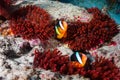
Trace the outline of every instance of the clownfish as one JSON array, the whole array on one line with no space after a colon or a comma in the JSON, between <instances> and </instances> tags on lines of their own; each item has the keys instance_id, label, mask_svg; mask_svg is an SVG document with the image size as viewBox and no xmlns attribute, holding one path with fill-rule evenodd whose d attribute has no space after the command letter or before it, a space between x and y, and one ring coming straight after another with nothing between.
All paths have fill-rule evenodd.
<instances>
[{"instance_id":1,"label":"clownfish","mask_svg":"<svg viewBox=\"0 0 120 80\"><path fill-rule=\"evenodd\" d=\"M87 56L84 54L80 52L75 52L70 56L70 60L73 66L81 68L82 67L84 67L87 61Z\"/></svg>"},{"instance_id":2,"label":"clownfish","mask_svg":"<svg viewBox=\"0 0 120 80\"><path fill-rule=\"evenodd\" d=\"M66 37L67 35L67 29L68 27L67 22L59 20L58 20L57 24L55 26L55 31L58 39L61 39Z\"/></svg>"}]
</instances>

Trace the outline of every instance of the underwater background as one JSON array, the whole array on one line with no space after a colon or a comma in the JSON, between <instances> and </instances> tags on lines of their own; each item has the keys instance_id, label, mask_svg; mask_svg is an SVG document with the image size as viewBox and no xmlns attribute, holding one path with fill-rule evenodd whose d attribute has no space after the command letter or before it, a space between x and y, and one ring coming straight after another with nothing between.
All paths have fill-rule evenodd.
<instances>
[{"instance_id":1,"label":"underwater background","mask_svg":"<svg viewBox=\"0 0 120 80\"><path fill-rule=\"evenodd\" d=\"M68 3L72 3L73 5L77 5L77 6L89 8L94 7L98 7L100 9L104 8L102 7L107 7L108 9L108 13L111 17L112 18L115 20L117 24L120 24L120 20L119 22L120 18L120 0L60 0L61 2Z\"/></svg>"},{"instance_id":2,"label":"underwater background","mask_svg":"<svg viewBox=\"0 0 120 80\"><path fill-rule=\"evenodd\" d=\"M0 80L120 80L120 21L119 23L120 15L120 0L0 0Z\"/></svg>"}]
</instances>

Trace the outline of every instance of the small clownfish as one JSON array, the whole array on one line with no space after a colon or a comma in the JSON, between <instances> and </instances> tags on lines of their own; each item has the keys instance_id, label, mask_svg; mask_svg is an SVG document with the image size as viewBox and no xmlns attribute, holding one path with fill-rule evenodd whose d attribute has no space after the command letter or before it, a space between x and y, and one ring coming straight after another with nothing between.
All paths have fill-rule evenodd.
<instances>
[{"instance_id":1,"label":"small clownfish","mask_svg":"<svg viewBox=\"0 0 120 80\"><path fill-rule=\"evenodd\" d=\"M55 26L55 31L57 35L57 38L60 39L65 38L67 35L67 29L68 27L67 22L59 20L58 20L57 24Z\"/></svg>"},{"instance_id":2,"label":"small clownfish","mask_svg":"<svg viewBox=\"0 0 120 80\"><path fill-rule=\"evenodd\" d=\"M78 67L79 68L84 67L87 61L87 56L85 54L78 52L74 52L76 53L73 53L70 57L71 62L74 67Z\"/></svg>"}]
</instances>

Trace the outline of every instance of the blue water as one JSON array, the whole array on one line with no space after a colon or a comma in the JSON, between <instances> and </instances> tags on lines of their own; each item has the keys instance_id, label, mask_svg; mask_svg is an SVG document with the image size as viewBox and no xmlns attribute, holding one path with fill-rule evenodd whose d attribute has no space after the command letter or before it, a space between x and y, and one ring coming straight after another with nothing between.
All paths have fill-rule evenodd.
<instances>
[{"instance_id":1,"label":"blue water","mask_svg":"<svg viewBox=\"0 0 120 80\"><path fill-rule=\"evenodd\" d=\"M101 9L105 6L106 6L110 5L105 1L107 0L59 0L62 2L67 3L71 3L78 6L83 7L89 8L94 7L99 7L97 8ZM111 18L115 20L117 24L120 24L120 6L120 0L118 0L119 2L119 3L115 4L117 5L112 6L112 8L108 10L108 12L111 17ZM118 11L118 12L117 13L117 11Z\"/></svg>"}]
</instances>

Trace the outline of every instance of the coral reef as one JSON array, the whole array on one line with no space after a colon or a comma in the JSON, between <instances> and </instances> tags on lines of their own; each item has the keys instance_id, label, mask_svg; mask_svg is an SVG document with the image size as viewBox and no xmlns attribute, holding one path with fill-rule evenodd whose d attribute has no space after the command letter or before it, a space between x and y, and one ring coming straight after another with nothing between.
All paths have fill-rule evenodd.
<instances>
[{"instance_id":1,"label":"coral reef","mask_svg":"<svg viewBox=\"0 0 120 80\"><path fill-rule=\"evenodd\" d=\"M107 15L105 15L102 13L101 12L98 8L92 8L88 9L88 12L92 14L93 14L93 19L88 23L83 23L79 21L71 22L68 24L67 38L60 41L66 43L67 43L71 49L76 50L81 50L81 49L85 50L89 50L94 47L99 46L99 45L105 43L103 42L107 42L111 40L113 36L114 36L119 32L117 28L117 25L114 20L113 20Z\"/></svg>"},{"instance_id":2,"label":"coral reef","mask_svg":"<svg viewBox=\"0 0 120 80\"><path fill-rule=\"evenodd\" d=\"M77 74L78 75L62 75L59 73L51 72L50 70L38 69L37 70L37 75L32 75L34 76L30 77L30 80L40 80L38 79L45 80L43 79L49 80L47 79L56 80L91 80L88 78L86 78Z\"/></svg>"},{"instance_id":3,"label":"coral reef","mask_svg":"<svg viewBox=\"0 0 120 80\"><path fill-rule=\"evenodd\" d=\"M84 10L86 13L87 10L85 8L72 5L73 4L66 4L56 1L48 0L50 1L40 1L40 3L38 4L41 4L37 6L39 6L46 10L52 17L55 21L57 19L61 19L61 18L65 20L66 21L74 21L74 17L77 16L75 17L79 16L83 16L84 12L83 14ZM36 5L39 3L36 3L38 2L34 3ZM46 5L48 6L45 6Z\"/></svg>"},{"instance_id":4,"label":"coral reef","mask_svg":"<svg viewBox=\"0 0 120 80\"><path fill-rule=\"evenodd\" d=\"M12 59L20 57L25 54L31 51L32 47L31 47L29 42L24 40L21 38L17 38L5 37L7 38L0 37L0 53L6 56L7 58Z\"/></svg>"},{"instance_id":5,"label":"coral reef","mask_svg":"<svg viewBox=\"0 0 120 80\"><path fill-rule=\"evenodd\" d=\"M54 30L53 28L55 28L51 25L50 21L51 22L50 20L51 18L49 14L43 9L36 6L29 5L25 7L23 7L17 10L12 14L11 21L11 28L14 34L17 35L21 36L25 39L29 39L28 40L39 38L42 41L49 39L49 36L50 38L53 34Z\"/></svg>"},{"instance_id":6,"label":"coral reef","mask_svg":"<svg viewBox=\"0 0 120 80\"><path fill-rule=\"evenodd\" d=\"M40 40L38 39L33 39L29 41L31 47L37 46L41 44Z\"/></svg>"},{"instance_id":7,"label":"coral reef","mask_svg":"<svg viewBox=\"0 0 120 80\"><path fill-rule=\"evenodd\" d=\"M9 52L4 51L4 55L2 52L0 52L0 79L3 80L29 80L27 79L33 72L33 68L31 62L32 64L34 56L30 56L32 55L32 53L28 53L27 55L22 56L18 58L17 54L16 56L16 51L15 53L13 52L7 51ZM12 47L14 46L9 46ZM16 47L15 45L14 47ZM1 51L1 47L0 50Z\"/></svg>"},{"instance_id":8,"label":"coral reef","mask_svg":"<svg viewBox=\"0 0 120 80\"><path fill-rule=\"evenodd\" d=\"M112 55L107 52L100 50L101 54L105 53L110 55L112 57L107 57L107 55L103 55L106 57L96 57L94 61L96 62L91 62L87 61L85 65L85 67L79 68L74 66L70 60L70 55L74 53L72 52L75 50L81 50L81 49L89 51L89 49L98 46L100 47L104 42L109 42L109 40L113 38L112 37L118 33L117 26L116 28L117 25L109 16L102 13L97 8L93 8L86 10L83 8L76 7L70 4L63 4L58 2L50 1L49 3L43 0L38 0L38 3L34 0L29 2L22 0L0 0L0 16L2 21L0 25L0 80L30 80L46 79L63 80L79 80L84 79L84 77L88 78L85 80L119 80L120 78L120 70L117 65L116 67L117 61L120 61L119 56L120 51L116 51L115 57ZM53 20L57 19L55 18L62 19L62 18L66 21L68 21L68 25L67 38L62 39L64 40L59 40L55 38L54 26L55 24ZM22 7L14 12L12 12L11 5L16 6L16 10L19 7L15 5L23 6L25 4L20 5L21 1L26 2L25 7ZM116 47L120 49L119 45L115 42ZM112 53L111 48L107 48L111 53ZM98 50L96 48L96 54L98 54ZM26 4L34 4L30 5L26 6ZM49 14L45 11L46 9L49 13ZM41 7L40 7L36 7L40 5ZM63 43L68 43L66 44L61 44ZM44 7L42 10L41 6L42 7ZM10 22L7 20L10 19ZM9 25L8 23L10 23L10 27ZM43 42L47 40L47 42ZM119 41L118 39L118 43L120 43ZM75 21L73 22L70 21ZM15 35L12 34L14 33ZM115 43L110 43L113 44ZM105 58L110 58L108 59ZM80 76L85 76L83 77Z\"/></svg>"},{"instance_id":9,"label":"coral reef","mask_svg":"<svg viewBox=\"0 0 120 80\"><path fill-rule=\"evenodd\" d=\"M87 63L84 68L78 68L73 66L69 60L69 58L70 57L66 56L61 55L61 54L56 48L53 52L48 50L49 51L47 51L43 53L41 53L37 50L35 50L34 66L36 68L42 68L47 70L51 69L50 70L54 72L58 72L62 74L66 74L70 75L75 74L79 74L83 76L87 77L93 80L104 80L102 79L107 80L105 79L109 80L107 79L118 80L120 77L120 72L118 67L116 67L116 65L111 61L113 60L109 60L102 57L96 57L96 58L95 62L91 64Z\"/></svg>"},{"instance_id":10,"label":"coral reef","mask_svg":"<svg viewBox=\"0 0 120 80\"><path fill-rule=\"evenodd\" d=\"M27 53L32 50L32 47L31 47L29 42L23 42L21 47L20 45L20 49L21 53Z\"/></svg>"}]
</instances>

